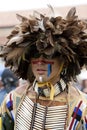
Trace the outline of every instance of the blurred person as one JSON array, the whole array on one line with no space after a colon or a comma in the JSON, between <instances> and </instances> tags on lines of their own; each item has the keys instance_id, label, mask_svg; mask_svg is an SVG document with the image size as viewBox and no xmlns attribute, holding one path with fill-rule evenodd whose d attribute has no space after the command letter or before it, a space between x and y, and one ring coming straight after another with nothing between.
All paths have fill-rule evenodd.
<instances>
[{"instance_id":1,"label":"blurred person","mask_svg":"<svg viewBox=\"0 0 87 130\"><path fill-rule=\"evenodd\" d=\"M8 93L17 87L19 83L17 76L15 75L14 74L9 68L3 67L4 68L0 69L0 106L1 104L7 93Z\"/></svg>"},{"instance_id":2,"label":"blurred person","mask_svg":"<svg viewBox=\"0 0 87 130\"><path fill-rule=\"evenodd\" d=\"M6 90L4 88L2 81L0 79L0 106L2 102L4 98L4 97L6 94Z\"/></svg>"},{"instance_id":3,"label":"blurred person","mask_svg":"<svg viewBox=\"0 0 87 130\"><path fill-rule=\"evenodd\" d=\"M87 96L82 92L71 85L71 81L76 79L76 75L79 74L81 69L84 65L87 66L87 34L85 31L87 28L87 23L79 18L76 14L76 8L71 8L67 15L65 19L60 16L56 17L52 15L52 17L46 16L42 14L37 13L38 15L31 16L30 18L25 17L17 14L17 18L22 22L14 28L11 33L8 37L8 41L2 50L1 54L5 59L6 64L14 70L21 78L28 80L30 84L28 86L22 87L21 86L9 93L4 100L1 106L2 110L2 118L3 130L14 130L12 129L19 130L87 130Z\"/></svg>"},{"instance_id":4,"label":"blurred person","mask_svg":"<svg viewBox=\"0 0 87 130\"><path fill-rule=\"evenodd\" d=\"M87 94L87 70L85 68L81 70L81 72L77 77L78 82L81 90L82 91Z\"/></svg>"},{"instance_id":5,"label":"blurred person","mask_svg":"<svg viewBox=\"0 0 87 130\"><path fill-rule=\"evenodd\" d=\"M87 79L86 79L82 81L82 85L83 87L82 91L87 94Z\"/></svg>"}]
</instances>

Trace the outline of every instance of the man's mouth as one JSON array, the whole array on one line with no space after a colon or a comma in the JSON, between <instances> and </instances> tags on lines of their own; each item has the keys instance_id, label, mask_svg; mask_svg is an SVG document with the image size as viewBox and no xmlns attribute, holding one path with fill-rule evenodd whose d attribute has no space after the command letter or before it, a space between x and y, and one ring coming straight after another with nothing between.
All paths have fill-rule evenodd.
<instances>
[{"instance_id":1,"label":"man's mouth","mask_svg":"<svg viewBox=\"0 0 87 130\"><path fill-rule=\"evenodd\" d=\"M38 74L42 74L40 75L45 74L43 73L47 70L41 69L37 69Z\"/></svg>"}]
</instances>

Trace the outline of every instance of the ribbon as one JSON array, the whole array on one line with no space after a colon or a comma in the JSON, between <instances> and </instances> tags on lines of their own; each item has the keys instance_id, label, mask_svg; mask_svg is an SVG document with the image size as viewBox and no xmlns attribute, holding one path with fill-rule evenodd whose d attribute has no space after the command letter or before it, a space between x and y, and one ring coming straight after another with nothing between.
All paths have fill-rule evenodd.
<instances>
[{"instance_id":1,"label":"ribbon","mask_svg":"<svg viewBox=\"0 0 87 130\"><path fill-rule=\"evenodd\" d=\"M46 86L50 88L51 88L50 95L50 100L53 100L54 96L54 91L55 93L54 87L50 82L47 82L43 83L37 83L38 85L38 87L42 87Z\"/></svg>"}]
</instances>

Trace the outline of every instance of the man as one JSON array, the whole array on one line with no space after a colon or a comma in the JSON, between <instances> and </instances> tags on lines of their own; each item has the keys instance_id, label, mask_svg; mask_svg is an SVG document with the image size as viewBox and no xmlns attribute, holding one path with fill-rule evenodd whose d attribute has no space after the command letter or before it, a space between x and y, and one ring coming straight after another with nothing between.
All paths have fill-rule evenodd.
<instances>
[{"instance_id":1,"label":"man","mask_svg":"<svg viewBox=\"0 0 87 130\"><path fill-rule=\"evenodd\" d=\"M6 65L10 66L21 78L30 80L30 86L20 87L8 95L5 99L2 105L3 130L13 130L13 126L15 130L78 130L87 129L86 106L87 102L86 98L87 98L84 94L77 89L72 86L70 82L76 79L76 75L80 73L80 69L84 66L83 65L87 66L87 35L85 31L87 29L87 25L85 21L80 20L75 14L76 12L75 8L72 8L67 15L65 20L59 16L50 18L41 14L40 13L40 17L32 16L31 19L18 15L17 16L21 22L20 24L16 26L12 32L8 37L8 41L6 45L1 54L6 60ZM10 118L10 121L5 119Z\"/></svg>"}]
</instances>

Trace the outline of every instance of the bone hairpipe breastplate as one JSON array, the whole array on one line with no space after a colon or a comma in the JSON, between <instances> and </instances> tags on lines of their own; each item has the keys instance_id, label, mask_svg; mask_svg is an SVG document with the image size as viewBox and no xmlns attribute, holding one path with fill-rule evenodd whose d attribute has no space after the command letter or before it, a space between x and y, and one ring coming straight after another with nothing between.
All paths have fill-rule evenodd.
<instances>
[{"instance_id":1,"label":"bone hairpipe breastplate","mask_svg":"<svg viewBox=\"0 0 87 130\"><path fill-rule=\"evenodd\" d=\"M57 106L49 107L41 105L30 100L28 96L26 96L18 109L17 114L15 128L15 130L65 130L66 126L67 110L68 105L67 107L67 105Z\"/></svg>"}]
</instances>

